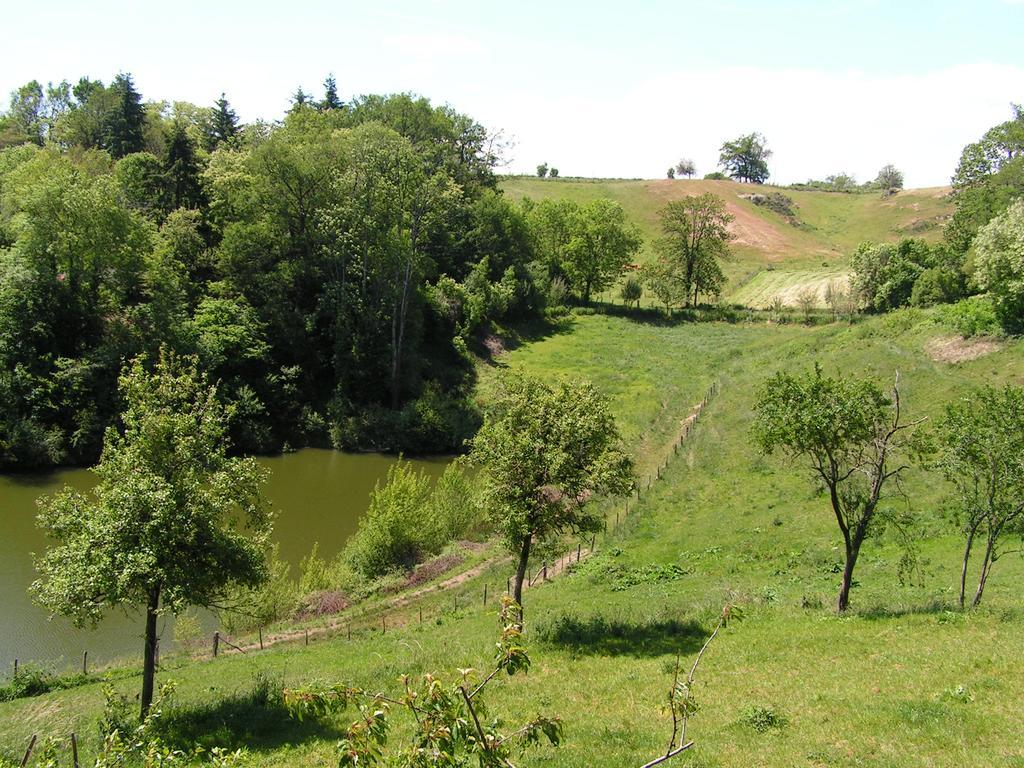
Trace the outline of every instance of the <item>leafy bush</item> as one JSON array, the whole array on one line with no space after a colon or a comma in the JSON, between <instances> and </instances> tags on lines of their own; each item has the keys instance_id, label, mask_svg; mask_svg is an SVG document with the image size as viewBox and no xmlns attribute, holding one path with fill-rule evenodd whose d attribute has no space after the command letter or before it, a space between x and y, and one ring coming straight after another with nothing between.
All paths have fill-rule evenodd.
<instances>
[{"instance_id":1,"label":"leafy bush","mask_svg":"<svg viewBox=\"0 0 1024 768\"><path fill-rule=\"evenodd\" d=\"M53 677L42 668L26 665L20 668L17 675L5 686L0 687L0 701L7 701L19 698L36 696L50 691L53 687Z\"/></svg>"},{"instance_id":2,"label":"leafy bush","mask_svg":"<svg viewBox=\"0 0 1024 768\"><path fill-rule=\"evenodd\" d=\"M965 337L984 335L1000 335L1002 330L993 301L987 296L974 296L960 301L951 305L946 305L939 308L939 318L942 323L961 335Z\"/></svg>"},{"instance_id":3,"label":"leafy bush","mask_svg":"<svg viewBox=\"0 0 1024 768\"><path fill-rule=\"evenodd\" d=\"M980 229L974 243L975 278L982 289L988 291L992 296L996 314L1004 328L1012 332L1024 331L1024 200L1020 200Z\"/></svg>"},{"instance_id":4,"label":"leafy bush","mask_svg":"<svg viewBox=\"0 0 1024 768\"><path fill-rule=\"evenodd\" d=\"M367 513L361 518L357 532L349 541L343 553L344 558L354 570L369 578L377 578L393 570L409 569L427 556L438 553L449 542L479 528L482 517L476 504L472 486L460 463L455 461L432 489L429 476L405 462L400 461L390 467L386 483L375 487Z\"/></svg>"},{"instance_id":5,"label":"leafy bush","mask_svg":"<svg viewBox=\"0 0 1024 768\"><path fill-rule=\"evenodd\" d=\"M727 180L728 178L723 172L715 171L704 175L706 176L702 177L706 180Z\"/></svg>"},{"instance_id":6,"label":"leafy bush","mask_svg":"<svg viewBox=\"0 0 1024 768\"><path fill-rule=\"evenodd\" d=\"M771 707L760 705L751 705L741 714L740 722L758 733L765 733L771 730L784 728L788 723L786 717Z\"/></svg>"}]
</instances>

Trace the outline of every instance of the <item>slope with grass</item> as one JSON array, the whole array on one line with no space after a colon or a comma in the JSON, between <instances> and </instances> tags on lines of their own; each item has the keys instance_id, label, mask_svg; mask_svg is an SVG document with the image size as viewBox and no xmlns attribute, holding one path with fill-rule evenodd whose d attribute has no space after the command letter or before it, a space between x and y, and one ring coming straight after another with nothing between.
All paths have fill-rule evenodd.
<instances>
[{"instance_id":1,"label":"slope with grass","mask_svg":"<svg viewBox=\"0 0 1024 768\"><path fill-rule=\"evenodd\" d=\"M829 372L872 375L888 382L899 369L908 415L936 417L943 403L984 382L1024 382L1024 345L1014 340L957 363L935 353L951 335L927 312L903 311L859 323L806 327L759 324L653 324L626 317L574 316L541 338L500 355L498 364L548 377L584 375L606 391L646 474L672 454L669 438L712 380L721 384L692 437L617 531L597 540L597 552L557 580L527 592L528 639L534 664L528 674L501 682L489 696L491 712L515 722L540 712L560 714L566 723L566 744L530 750L519 764L583 768L637 766L665 749L671 726L663 707L677 653L693 656L726 600L744 603L746 616L714 642L699 672L700 710L689 729L698 746L679 766L907 766L1024 765L1018 724L1024 716L1024 603L1017 588L1024 573L1019 556L1007 556L996 565L982 609L965 614L953 609L960 543L941 516L943 485L917 468L907 480L907 498L889 502L917 513L920 570L909 580L899 578L900 546L887 534L865 544L850 614L839 618L832 607L839 576L839 539L825 499L815 493L807 472L781 458L758 456L749 437L753 403L763 380L777 369L806 370L818 359ZM443 671L450 679L457 667L487 668L495 635L494 608L481 606L481 588L503 589L510 566L500 562L449 592L430 593L387 613L387 632L371 614L354 634L179 665L162 673L179 681L179 705L165 717L168 741L247 747L247 765L331 765L340 730L353 714L298 724L284 717L255 675L290 684L316 678L395 688L399 674ZM92 685L0 705L0 752L13 755L33 733L84 734L85 749L94 749L100 690ZM120 680L113 685L134 694L137 679Z\"/></svg>"},{"instance_id":2,"label":"slope with grass","mask_svg":"<svg viewBox=\"0 0 1024 768\"><path fill-rule=\"evenodd\" d=\"M819 287L824 274L847 274L848 257L863 240L889 241L912 235L934 241L941 237L943 225L953 211L948 188L906 190L885 198L876 193L855 194L803 191L728 181L670 180L539 179L535 177L511 176L502 179L501 186L512 199L566 198L582 203L604 196L620 203L630 218L638 224L647 243L641 259L652 258L652 245L659 235L658 210L672 199L711 192L723 198L735 220L732 226L734 259L723 266L729 281L724 298L729 301L746 302L743 286L766 269L775 269L778 278L795 287L794 296L806 287ZM795 206L796 222L751 201L750 195L778 192L791 198Z\"/></svg>"}]
</instances>

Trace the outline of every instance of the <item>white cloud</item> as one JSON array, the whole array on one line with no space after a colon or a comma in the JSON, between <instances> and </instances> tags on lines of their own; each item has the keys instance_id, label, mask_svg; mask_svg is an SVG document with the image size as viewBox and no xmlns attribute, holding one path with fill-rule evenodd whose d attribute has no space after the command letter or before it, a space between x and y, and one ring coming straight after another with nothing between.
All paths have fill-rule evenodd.
<instances>
[{"instance_id":1,"label":"white cloud","mask_svg":"<svg viewBox=\"0 0 1024 768\"><path fill-rule=\"evenodd\" d=\"M976 140L987 128L1010 117L1009 102L1023 100L1024 68L992 64L974 64L919 74L879 75L853 70L831 73L800 69L731 68L677 72L639 82L629 91L599 99L573 97L532 104L529 111L497 106L487 117L518 137L512 170L528 173L541 160L558 166L564 175L663 177L664 169L681 156L693 157L701 174L716 169L718 147L725 140L753 130L764 134L774 154L770 164L775 182L788 183L844 171L863 181L871 179L882 165L891 162L904 171L908 186L946 185L965 143Z\"/></svg>"}]
</instances>

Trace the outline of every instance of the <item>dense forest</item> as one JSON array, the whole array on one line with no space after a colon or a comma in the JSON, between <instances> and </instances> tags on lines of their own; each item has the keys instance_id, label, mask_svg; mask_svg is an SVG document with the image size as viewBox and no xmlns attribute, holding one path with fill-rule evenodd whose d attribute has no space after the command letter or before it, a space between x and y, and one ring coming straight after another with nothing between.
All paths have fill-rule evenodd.
<instances>
[{"instance_id":1,"label":"dense forest","mask_svg":"<svg viewBox=\"0 0 1024 768\"><path fill-rule=\"evenodd\" d=\"M497 190L498 137L464 114L411 95L365 96L343 103L331 76L321 101L297 91L282 122L241 124L224 95L210 108L184 103L144 103L130 75L119 74L108 85L88 79L44 87L34 81L13 93L0 130L0 469L91 463L98 458L104 430L117 419L116 380L124 362L143 352L155 361L162 346L198 357L229 409L234 450L264 452L305 445L426 452L456 449L480 422L471 395L474 375L469 350L489 320L527 317L569 293L587 298L609 269L594 260L594 237L627 227L620 209L605 202L592 206L513 205Z\"/></svg>"}]
</instances>

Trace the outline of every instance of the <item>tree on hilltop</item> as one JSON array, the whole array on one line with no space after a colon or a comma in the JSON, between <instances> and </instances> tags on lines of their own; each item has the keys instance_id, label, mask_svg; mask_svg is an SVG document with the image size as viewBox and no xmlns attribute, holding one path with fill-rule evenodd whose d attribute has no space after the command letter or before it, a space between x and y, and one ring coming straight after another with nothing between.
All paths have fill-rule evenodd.
<instances>
[{"instance_id":1,"label":"tree on hilltop","mask_svg":"<svg viewBox=\"0 0 1024 768\"><path fill-rule=\"evenodd\" d=\"M692 178L696 171L695 165L693 160L684 158L676 164L675 169L676 174L682 176L684 175L688 178Z\"/></svg>"},{"instance_id":2,"label":"tree on hilltop","mask_svg":"<svg viewBox=\"0 0 1024 768\"><path fill-rule=\"evenodd\" d=\"M222 144L234 145L238 136L238 118L222 91L221 97L216 100L207 128L205 145L211 151Z\"/></svg>"},{"instance_id":3,"label":"tree on hilltop","mask_svg":"<svg viewBox=\"0 0 1024 768\"><path fill-rule=\"evenodd\" d=\"M323 100L320 105L322 110L337 110L343 108L344 104L339 97L335 78L333 73L328 75L324 83L325 95Z\"/></svg>"},{"instance_id":4,"label":"tree on hilltop","mask_svg":"<svg viewBox=\"0 0 1024 768\"><path fill-rule=\"evenodd\" d=\"M770 175L767 162L772 153L766 146L766 139L758 133L750 133L734 140L725 142L721 147L719 164L731 178L743 182L761 184L765 182Z\"/></svg>"}]
</instances>

